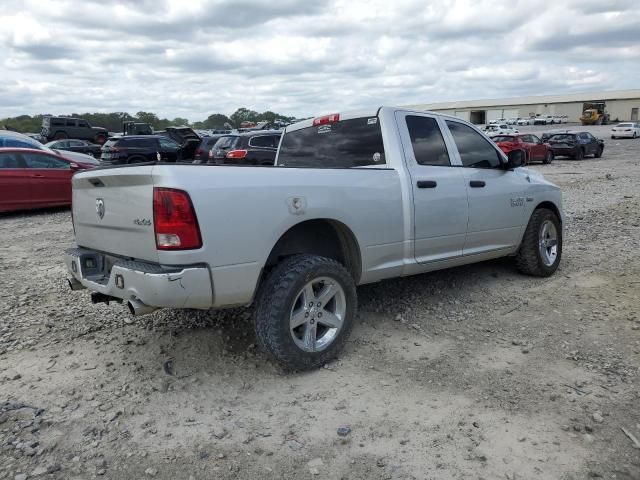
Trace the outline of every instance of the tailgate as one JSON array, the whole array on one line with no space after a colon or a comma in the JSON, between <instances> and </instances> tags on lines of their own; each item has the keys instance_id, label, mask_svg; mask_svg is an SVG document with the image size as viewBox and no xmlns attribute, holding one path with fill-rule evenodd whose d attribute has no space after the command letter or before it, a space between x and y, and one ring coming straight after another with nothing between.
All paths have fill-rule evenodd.
<instances>
[{"instance_id":1,"label":"tailgate","mask_svg":"<svg viewBox=\"0 0 640 480\"><path fill-rule=\"evenodd\" d=\"M72 209L76 242L78 246L126 257L154 262L158 262L153 223L153 179L152 175L153 165L91 170L73 176L73 194Z\"/></svg>"}]
</instances>

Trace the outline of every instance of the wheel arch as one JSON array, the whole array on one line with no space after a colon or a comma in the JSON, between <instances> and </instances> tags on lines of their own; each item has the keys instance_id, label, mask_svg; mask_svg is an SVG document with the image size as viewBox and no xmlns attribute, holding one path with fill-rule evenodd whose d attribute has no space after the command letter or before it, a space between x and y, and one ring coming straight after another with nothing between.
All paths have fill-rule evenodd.
<instances>
[{"instance_id":1,"label":"wheel arch","mask_svg":"<svg viewBox=\"0 0 640 480\"><path fill-rule=\"evenodd\" d=\"M282 234L271 250L264 266L262 276L282 259L295 254L314 254L334 259L343 265L351 274L356 284L358 284L362 273L362 258L359 244L352 230L345 224L337 220L326 218L317 218L303 221L294 225Z\"/></svg>"},{"instance_id":2,"label":"wheel arch","mask_svg":"<svg viewBox=\"0 0 640 480\"><path fill-rule=\"evenodd\" d=\"M562 226L563 220L562 215L559 208L551 201L546 201L540 202L535 208L532 213L540 209L546 209L550 210L555 213L555 214L558 218Z\"/></svg>"}]
</instances>

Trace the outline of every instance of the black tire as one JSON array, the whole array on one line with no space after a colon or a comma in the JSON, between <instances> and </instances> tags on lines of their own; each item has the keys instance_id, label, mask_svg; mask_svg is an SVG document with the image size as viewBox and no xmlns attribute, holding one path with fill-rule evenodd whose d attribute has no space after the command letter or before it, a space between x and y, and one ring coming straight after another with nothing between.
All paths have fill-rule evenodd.
<instances>
[{"instance_id":1,"label":"black tire","mask_svg":"<svg viewBox=\"0 0 640 480\"><path fill-rule=\"evenodd\" d=\"M148 160L142 156L132 156L134 157L127 158L126 163L129 164L142 163L150 161Z\"/></svg>"},{"instance_id":2,"label":"black tire","mask_svg":"<svg viewBox=\"0 0 640 480\"><path fill-rule=\"evenodd\" d=\"M357 309L357 296L354 280L341 264L329 258L305 254L288 257L276 266L268 275L261 285L256 299L254 316L256 337L258 345L283 367L289 370L305 370L320 366L336 356L342 349L352 329ZM343 322L335 337L328 345L319 351L310 352L302 349L294 340L290 325L290 314L301 291L306 284L319 277L328 277L338 283L343 290L346 308Z\"/></svg>"},{"instance_id":3,"label":"black tire","mask_svg":"<svg viewBox=\"0 0 640 480\"><path fill-rule=\"evenodd\" d=\"M637 138L637 134L635 131L633 134L633 137L631 138L636 139Z\"/></svg>"},{"instance_id":4,"label":"black tire","mask_svg":"<svg viewBox=\"0 0 640 480\"><path fill-rule=\"evenodd\" d=\"M611 139L615 139L616 137L612 135L611 138Z\"/></svg>"},{"instance_id":5,"label":"black tire","mask_svg":"<svg viewBox=\"0 0 640 480\"><path fill-rule=\"evenodd\" d=\"M522 273L529 275L543 277L547 277L553 274L557 269L561 259L562 253L562 244L563 240L561 224L556 214L551 210L544 208L539 208L534 211L529 221L516 257L516 267ZM546 221L550 221L554 224L557 234L557 253L554 261L552 265L546 265L543 260L539 245L541 228Z\"/></svg>"},{"instance_id":6,"label":"black tire","mask_svg":"<svg viewBox=\"0 0 640 480\"><path fill-rule=\"evenodd\" d=\"M550 150L548 150L543 160L543 164L549 164L554 160L554 156L552 151Z\"/></svg>"},{"instance_id":7,"label":"black tire","mask_svg":"<svg viewBox=\"0 0 640 480\"><path fill-rule=\"evenodd\" d=\"M579 148L575 154L574 157L575 160L582 160L584 157L584 150L581 148Z\"/></svg>"},{"instance_id":8,"label":"black tire","mask_svg":"<svg viewBox=\"0 0 640 480\"><path fill-rule=\"evenodd\" d=\"M597 150L595 154L594 153L594 158L601 158L602 156L603 151L603 147L601 145Z\"/></svg>"}]
</instances>

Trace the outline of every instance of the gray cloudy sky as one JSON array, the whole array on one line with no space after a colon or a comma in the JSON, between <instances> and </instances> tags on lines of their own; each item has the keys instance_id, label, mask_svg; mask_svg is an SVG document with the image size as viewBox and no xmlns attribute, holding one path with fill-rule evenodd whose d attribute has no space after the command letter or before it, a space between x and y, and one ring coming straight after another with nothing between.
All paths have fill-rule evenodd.
<instances>
[{"instance_id":1,"label":"gray cloudy sky","mask_svg":"<svg viewBox=\"0 0 640 480\"><path fill-rule=\"evenodd\" d=\"M297 0L0 0L0 59L2 63L0 89L0 117L39 113L65 114L88 111L152 111L162 116L200 120L214 112L232 113L239 106L303 116L382 104L411 104L441 101L639 87L640 71L640 0L456 0Z\"/></svg>"}]
</instances>

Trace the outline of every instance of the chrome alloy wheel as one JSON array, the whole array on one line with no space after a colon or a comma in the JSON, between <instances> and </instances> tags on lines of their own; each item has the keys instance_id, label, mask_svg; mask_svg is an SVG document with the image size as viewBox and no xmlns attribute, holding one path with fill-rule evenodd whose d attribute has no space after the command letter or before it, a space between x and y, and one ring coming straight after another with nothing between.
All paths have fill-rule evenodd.
<instances>
[{"instance_id":1,"label":"chrome alloy wheel","mask_svg":"<svg viewBox=\"0 0 640 480\"><path fill-rule=\"evenodd\" d=\"M338 335L343 325L346 313L346 299L344 290L338 282L328 277L318 277L307 283L296 296L290 314L290 330L293 340L299 348L307 352L316 352L324 350L333 342Z\"/></svg>"},{"instance_id":2,"label":"chrome alloy wheel","mask_svg":"<svg viewBox=\"0 0 640 480\"><path fill-rule=\"evenodd\" d=\"M539 250L542 261L546 267L550 267L555 264L558 252L558 233L556 227L553 222L549 220L545 220L540 227L539 242Z\"/></svg>"}]
</instances>

